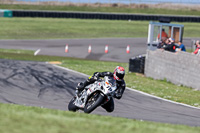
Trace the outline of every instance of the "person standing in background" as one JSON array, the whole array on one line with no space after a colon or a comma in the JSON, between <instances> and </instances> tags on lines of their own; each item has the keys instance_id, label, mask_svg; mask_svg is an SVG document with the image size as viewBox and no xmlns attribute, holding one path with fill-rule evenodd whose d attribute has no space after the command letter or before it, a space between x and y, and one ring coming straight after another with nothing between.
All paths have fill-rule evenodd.
<instances>
[{"instance_id":1,"label":"person standing in background","mask_svg":"<svg viewBox=\"0 0 200 133\"><path fill-rule=\"evenodd\" d=\"M196 50L192 53L197 55L200 54L200 41L198 39L196 42Z\"/></svg>"},{"instance_id":2,"label":"person standing in background","mask_svg":"<svg viewBox=\"0 0 200 133\"><path fill-rule=\"evenodd\" d=\"M158 39L159 40L164 42L168 37L167 32L166 34L165 29L162 29L161 38L160 37L160 32L157 37Z\"/></svg>"},{"instance_id":3,"label":"person standing in background","mask_svg":"<svg viewBox=\"0 0 200 133\"><path fill-rule=\"evenodd\" d=\"M178 51L184 51L185 53L186 49L184 45L180 40L178 43L179 47Z\"/></svg>"}]
</instances>

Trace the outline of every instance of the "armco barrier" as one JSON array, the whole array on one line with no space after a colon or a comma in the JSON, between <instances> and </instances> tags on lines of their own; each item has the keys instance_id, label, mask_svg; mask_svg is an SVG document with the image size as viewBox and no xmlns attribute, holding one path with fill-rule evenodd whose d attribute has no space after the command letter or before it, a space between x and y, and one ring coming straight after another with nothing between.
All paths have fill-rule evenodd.
<instances>
[{"instance_id":1,"label":"armco barrier","mask_svg":"<svg viewBox=\"0 0 200 133\"><path fill-rule=\"evenodd\" d=\"M166 80L178 85L182 85L194 88L200 90L200 56L198 55L192 55L191 53L183 52L174 53L160 50L155 50L157 51L147 51L147 53L145 63L145 74L147 77L151 77L155 79L159 79L161 80L166 79Z\"/></svg>"},{"instance_id":2,"label":"armco barrier","mask_svg":"<svg viewBox=\"0 0 200 133\"><path fill-rule=\"evenodd\" d=\"M65 12L47 11L33 11L17 10L13 10L13 17L43 17L62 18L70 18L89 19L99 19L118 20L153 20L155 21L160 19L161 18L166 19L170 19L171 21L182 22L200 22L200 17L196 16L178 16L160 15L153 15L135 14L126 14L108 13L100 13L82 12Z\"/></svg>"}]
</instances>

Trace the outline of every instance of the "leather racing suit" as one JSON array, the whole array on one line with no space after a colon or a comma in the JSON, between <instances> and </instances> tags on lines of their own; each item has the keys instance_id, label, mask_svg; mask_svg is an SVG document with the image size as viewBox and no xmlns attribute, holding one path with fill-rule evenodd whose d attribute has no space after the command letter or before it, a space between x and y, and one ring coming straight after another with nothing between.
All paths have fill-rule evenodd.
<instances>
[{"instance_id":1,"label":"leather racing suit","mask_svg":"<svg viewBox=\"0 0 200 133\"><path fill-rule=\"evenodd\" d=\"M90 76L84 83L79 83L76 89L80 92L83 91L84 88L90 84L94 83L95 81L99 79L99 77L104 77L106 76L113 77L113 73L111 72L96 72L92 75L94 76ZM121 99L122 96L126 87L125 81L123 79L119 81L117 79L116 82L117 89L115 93L114 98ZM105 104L102 106L107 112L112 112L114 109L114 101L112 97L110 100L111 101L109 101Z\"/></svg>"}]
</instances>

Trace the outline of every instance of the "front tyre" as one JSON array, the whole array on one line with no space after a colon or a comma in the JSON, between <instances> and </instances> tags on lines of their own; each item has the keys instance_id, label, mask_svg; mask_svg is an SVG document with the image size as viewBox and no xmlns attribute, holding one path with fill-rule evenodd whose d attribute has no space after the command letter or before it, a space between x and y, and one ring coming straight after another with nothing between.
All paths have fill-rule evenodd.
<instances>
[{"instance_id":1,"label":"front tyre","mask_svg":"<svg viewBox=\"0 0 200 133\"><path fill-rule=\"evenodd\" d=\"M74 96L69 103L68 106L68 110L71 111L75 112L79 109L78 108L74 103L74 102L76 99Z\"/></svg>"},{"instance_id":2,"label":"front tyre","mask_svg":"<svg viewBox=\"0 0 200 133\"><path fill-rule=\"evenodd\" d=\"M88 99L87 103L84 108L84 112L86 113L90 113L94 110L99 106L100 106L104 98L105 97L100 94L102 93L95 93Z\"/></svg>"}]
</instances>

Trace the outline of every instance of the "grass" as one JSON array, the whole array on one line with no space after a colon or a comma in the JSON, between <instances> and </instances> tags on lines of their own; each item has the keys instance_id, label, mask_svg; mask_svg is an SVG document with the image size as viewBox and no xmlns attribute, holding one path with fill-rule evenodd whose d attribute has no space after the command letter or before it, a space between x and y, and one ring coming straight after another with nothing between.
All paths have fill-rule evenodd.
<instances>
[{"instance_id":1,"label":"grass","mask_svg":"<svg viewBox=\"0 0 200 133\"><path fill-rule=\"evenodd\" d=\"M0 39L53 39L58 38L56 39L63 38L90 38L113 37L140 37L147 36L148 24L148 22L134 21L135 22L121 21L98 20L92 20L70 19L63 19L41 18L0 18L0 23L1 27L0 34L1 34Z\"/></svg>"},{"instance_id":2,"label":"grass","mask_svg":"<svg viewBox=\"0 0 200 133\"><path fill-rule=\"evenodd\" d=\"M38 55L40 56L35 56L34 57L32 53L27 54L22 51L21 54L15 53L10 53L8 50L8 53L1 54L1 51L0 54L0 58L7 59L23 60L44 61L60 61L62 62L62 66L90 75L97 71L110 71L112 72L117 65L123 66L125 68L126 72L125 80L128 87L148 93L157 96L174 101L187 104L198 107L200 107L200 91L197 91L187 87L175 85L166 81L156 80L150 79L152 78L147 78L142 75L139 75L135 73L129 73L128 70L128 63L122 63L103 61L86 60L82 59L69 58L65 57L48 56Z\"/></svg>"},{"instance_id":3,"label":"grass","mask_svg":"<svg viewBox=\"0 0 200 133\"><path fill-rule=\"evenodd\" d=\"M83 133L103 133L101 132L108 133L122 132L129 133L133 132L138 133L169 133L199 133L200 127L192 127L181 125L176 125L159 123L143 121L127 119L125 118L121 118L106 116L94 115L90 114L90 115L82 113L75 113L63 111L47 109L35 107L29 107L18 105L4 104L0 104L0 120L1 118L0 125L0 132L3 133L43 133Z\"/></svg>"},{"instance_id":4,"label":"grass","mask_svg":"<svg viewBox=\"0 0 200 133\"><path fill-rule=\"evenodd\" d=\"M53 18L55 19L49 18L0 18L0 23L1 27L0 34L0 39L56 39L79 38L124 38L128 37L132 38L137 37L147 37L148 33L148 27L149 21L123 21L101 20L94 20L72 19L64 19L58 18L60 19ZM199 23L178 23L185 25L184 32L184 37L199 37L200 25Z\"/></svg>"},{"instance_id":5,"label":"grass","mask_svg":"<svg viewBox=\"0 0 200 133\"><path fill-rule=\"evenodd\" d=\"M65 5L61 6L55 5L29 5L11 4L1 4L0 7L0 9L14 9L33 10L42 10L61 11L70 11L89 12L101 12L120 13L133 13L152 14L161 14L180 15L195 15L199 16L200 15L200 11L195 9L188 9L183 7L182 9L173 8L171 9L162 8L140 7L131 8L123 7L101 7L81 6ZM168 7L171 5L167 6Z\"/></svg>"},{"instance_id":6,"label":"grass","mask_svg":"<svg viewBox=\"0 0 200 133\"><path fill-rule=\"evenodd\" d=\"M11 53L22 54L20 53L25 54L29 54L33 55L34 53L34 51L30 50L24 50L10 49L0 49L0 53Z\"/></svg>"}]
</instances>

